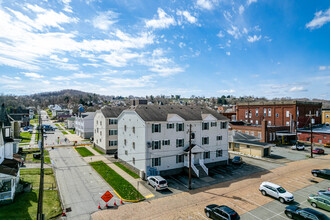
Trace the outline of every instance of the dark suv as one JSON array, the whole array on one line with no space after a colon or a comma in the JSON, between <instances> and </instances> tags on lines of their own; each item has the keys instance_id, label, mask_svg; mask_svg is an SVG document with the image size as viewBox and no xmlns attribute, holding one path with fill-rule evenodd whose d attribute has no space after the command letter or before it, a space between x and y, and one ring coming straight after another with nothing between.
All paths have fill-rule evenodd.
<instances>
[{"instance_id":1,"label":"dark suv","mask_svg":"<svg viewBox=\"0 0 330 220\"><path fill-rule=\"evenodd\" d=\"M216 220L239 220L240 218L240 217L237 212L230 208L224 205L219 206L214 204L213 204L205 207L205 213L207 217Z\"/></svg>"}]
</instances>

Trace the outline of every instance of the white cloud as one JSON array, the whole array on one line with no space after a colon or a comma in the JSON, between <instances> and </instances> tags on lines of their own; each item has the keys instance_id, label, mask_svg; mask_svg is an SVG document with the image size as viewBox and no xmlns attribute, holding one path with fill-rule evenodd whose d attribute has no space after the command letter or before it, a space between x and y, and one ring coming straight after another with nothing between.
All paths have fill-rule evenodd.
<instances>
[{"instance_id":1,"label":"white cloud","mask_svg":"<svg viewBox=\"0 0 330 220\"><path fill-rule=\"evenodd\" d=\"M68 62L68 58L65 58L61 59L56 55L52 55L51 54L50 59L56 60L54 61L65 62L65 63Z\"/></svg>"},{"instance_id":2,"label":"white cloud","mask_svg":"<svg viewBox=\"0 0 330 220\"><path fill-rule=\"evenodd\" d=\"M249 33L248 32L247 28L243 28L243 31L241 31L245 34Z\"/></svg>"},{"instance_id":3,"label":"white cloud","mask_svg":"<svg viewBox=\"0 0 330 220\"><path fill-rule=\"evenodd\" d=\"M248 36L247 41L251 43L258 41L261 39L261 35L257 36L256 35L252 36Z\"/></svg>"},{"instance_id":4,"label":"white cloud","mask_svg":"<svg viewBox=\"0 0 330 220\"><path fill-rule=\"evenodd\" d=\"M218 90L217 93L228 94L232 94L236 92L234 89L224 89L222 90Z\"/></svg>"},{"instance_id":5,"label":"white cloud","mask_svg":"<svg viewBox=\"0 0 330 220\"><path fill-rule=\"evenodd\" d=\"M132 59L136 58L140 56L138 53L128 52L130 51L124 52L117 51L119 52L117 52L115 51L108 55L101 55L100 58L107 62L110 66L118 67L122 67L126 66L128 61Z\"/></svg>"},{"instance_id":6,"label":"white cloud","mask_svg":"<svg viewBox=\"0 0 330 220\"><path fill-rule=\"evenodd\" d=\"M155 76L153 75L146 75L139 78L124 78L106 77L102 78L102 80L107 82L110 85L115 88L130 88L140 87L144 87L148 86L149 87L155 82L151 79Z\"/></svg>"},{"instance_id":7,"label":"white cloud","mask_svg":"<svg viewBox=\"0 0 330 220\"><path fill-rule=\"evenodd\" d=\"M212 0L197 0L196 4L199 8L204 9L210 10L213 9L214 6L212 2L210 1Z\"/></svg>"},{"instance_id":8,"label":"white cloud","mask_svg":"<svg viewBox=\"0 0 330 220\"><path fill-rule=\"evenodd\" d=\"M65 76L55 76L57 77L53 77L50 79L57 81L64 81L71 80L69 77Z\"/></svg>"},{"instance_id":9,"label":"white cloud","mask_svg":"<svg viewBox=\"0 0 330 220\"><path fill-rule=\"evenodd\" d=\"M301 92L306 91L308 90L301 86L295 86L291 88L287 91L290 92Z\"/></svg>"},{"instance_id":10,"label":"white cloud","mask_svg":"<svg viewBox=\"0 0 330 220\"><path fill-rule=\"evenodd\" d=\"M319 66L319 70L322 71L329 69L330 69L330 66Z\"/></svg>"},{"instance_id":11,"label":"white cloud","mask_svg":"<svg viewBox=\"0 0 330 220\"><path fill-rule=\"evenodd\" d=\"M152 19L145 22L146 23L146 27L157 29L159 28L162 29L167 28L171 25L176 25L176 23L173 17L166 14L163 9L159 8L158 9L157 11L158 15L158 19Z\"/></svg>"},{"instance_id":12,"label":"white cloud","mask_svg":"<svg viewBox=\"0 0 330 220\"><path fill-rule=\"evenodd\" d=\"M43 75L31 72L23 72L22 74L26 76L27 77L34 79L39 79L45 77Z\"/></svg>"},{"instance_id":13,"label":"white cloud","mask_svg":"<svg viewBox=\"0 0 330 220\"><path fill-rule=\"evenodd\" d=\"M180 42L179 45L180 48L184 48L182 47L186 46L186 44L182 42Z\"/></svg>"},{"instance_id":14,"label":"white cloud","mask_svg":"<svg viewBox=\"0 0 330 220\"><path fill-rule=\"evenodd\" d=\"M187 21L192 24L195 24L197 22L197 18L193 16L187 11L182 11L178 10L177 13L177 15L182 16L184 16Z\"/></svg>"},{"instance_id":15,"label":"white cloud","mask_svg":"<svg viewBox=\"0 0 330 220\"><path fill-rule=\"evenodd\" d=\"M243 5L240 5L239 10L239 14L243 14L245 9Z\"/></svg>"},{"instance_id":16,"label":"white cloud","mask_svg":"<svg viewBox=\"0 0 330 220\"><path fill-rule=\"evenodd\" d=\"M256 0L247 0L247 4L248 6L253 3L256 3L258 1Z\"/></svg>"},{"instance_id":17,"label":"white cloud","mask_svg":"<svg viewBox=\"0 0 330 220\"><path fill-rule=\"evenodd\" d=\"M232 25L231 24L231 29L229 29L228 28L227 33L231 35L236 39L238 39L241 35L241 34L238 28Z\"/></svg>"},{"instance_id":18,"label":"white cloud","mask_svg":"<svg viewBox=\"0 0 330 220\"><path fill-rule=\"evenodd\" d=\"M221 38L225 36L224 35L222 31L218 31L220 32L216 35Z\"/></svg>"},{"instance_id":19,"label":"white cloud","mask_svg":"<svg viewBox=\"0 0 330 220\"><path fill-rule=\"evenodd\" d=\"M227 53L226 51L226 55L229 56L232 54L228 51Z\"/></svg>"},{"instance_id":20,"label":"white cloud","mask_svg":"<svg viewBox=\"0 0 330 220\"><path fill-rule=\"evenodd\" d=\"M329 9L323 12L323 11L316 12L314 17L313 20L306 24L306 28L312 29L316 29L321 27L325 24L329 22L330 22L330 7Z\"/></svg>"},{"instance_id":21,"label":"white cloud","mask_svg":"<svg viewBox=\"0 0 330 220\"><path fill-rule=\"evenodd\" d=\"M224 11L223 15L225 19L229 22L231 22L231 20L232 16L230 12L226 11Z\"/></svg>"},{"instance_id":22,"label":"white cloud","mask_svg":"<svg viewBox=\"0 0 330 220\"><path fill-rule=\"evenodd\" d=\"M78 79L92 78L94 76L92 74L80 73L74 73L71 78Z\"/></svg>"},{"instance_id":23,"label":"white cloud","mask_svg":"<svg viewBox=\"0 0 330 220\"><path fill-rule=\"evenodd\" d=\"M104 12L100 12L98 16L95 17L92 22L94 27L99 29L107 31L111 25L112 25L117 22L118 14L119 13L114 12L109 10L109 11Z\"/></svg>"},{"instance_id":24,"label":"white cloud","mask_svg":"<svg viewBox=\"0 0 330 220\"><path fill-rule=\"evenodd\" d=\"M173 75L184 71L182 68L178 67L165 67L160 65L156 65L148 70L150 70L150 71L158 73L159 76L165 77Z\"/></svg>"}]
</instances>

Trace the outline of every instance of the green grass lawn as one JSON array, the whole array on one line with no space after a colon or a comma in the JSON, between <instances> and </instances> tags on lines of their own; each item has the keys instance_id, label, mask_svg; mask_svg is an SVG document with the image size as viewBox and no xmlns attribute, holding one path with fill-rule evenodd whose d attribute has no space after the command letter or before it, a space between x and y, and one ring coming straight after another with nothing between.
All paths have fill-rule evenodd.
<instances>
[{"instance_id":1,"label":"green grass lawn","mask_svg":"<svg viewBox=\"0 0 330 220\"><path fill-rule=\"evenodd\" d=\"M20 178L25 182L27 182L32 183L32 187L39 187L40 179L40 169L38 168L34 169L21 169L20 174ZM44 188L52 188L52 184L54 188L56 187L54 174L51 168L47 169L44 169Z\"/></svg>"},{"instance_id":2,"label":"green grass lawn","mask_svg":"<svg viewBox=\"0 0 330 220\"><path fill-rule=\"evenodd\" d=\"M71 130L68 131L72 134L75 134L75 131Z\"/></svg>"},{"instance_id":3,"label":"green grass lawn","mask_svg":"<svg viewBox=\"0 0 330 220\"><path fill-rule=\"evenodd\" d=\"M39 190L35 189L30 192L20 194L15 197L14 202L8 205L2 206L0 208L0 219L7 219L5 220L14 219L36 219L37 207L38 196ZM43 211L45 215L45 219L49 219L56 216L61 215L62 211L59 200L59 196L57 191L48 190L44 190L43 205Z\"/></svg>"},{"instance_id":4,"label":"green grass lawn","mask_svg":"<svg viewBox=\"0 0 330 220\"><path fill-rule=\"evenodd\" d=\"M65 124L64 123L60 123L61 126L65 127Z\"/></svg>"},{"instance_id":5,"label":"green grass lawn","mask_svg":"<svg viewBox=\"0 0 330 220\"><path fill-rule=\"evenodd\" d=\"M79 147L77 148L76 149L81 156L84 157L90 156L94 156L95 155L86 148L84 147Z\"/></svg>"},{"instance_id":6,"label":"green grass lawn","mask_svg":"<svg viewBox=\"0 0 330 220\"><path fill-rule=\"evenodd\" d=\"M105 153L98 149L99 148L93 147L93 149L99 153L99 154L104 155Z\"/></svg>"},{"instance_id":7,"label":"green grass lawn","mask_svg":"<svg viewBox=\"0 0 330 220\"><path fill-rule=\"evenodd\" d=\"M59 127L59 124L55 123L55 126Z\"/></svg>"},{"instance_id":8,"label":"green grass lawn","mask_svg":"<svg viewBox=\"0 0 330 220\"><path fill-rule=\"evenodd\" d=\"M132 200L139 200L144 198L132 185L112 169L106 164L102 161L99 161L95 162L91 162L90 165L100 174L123 199Z\"/></svg>"},{"instance_id":9,"label":"green grass lawn","mask_svg":"<svg viewBox=\"0 0 330 220\"><path fill-rule=\"evenodd\" d=\"M28 143L32 140L31 139L32 134L28 132L21 132L20 137L22 139L20 143Z\"/></svg>"},{"instance_id":10,"label":"green grass lawn","mask_svg":"<svg viewBox=\"0 0 330 220\"><path fill-rule=\"evenodd\" d=\"M66 131L62 131L62 132L64 135L68 134ZM60 130L61 130L61 129L60 128Z\"/></svg>"},{"instance_id":11,"label":"green grass lawn","mask_svg":"<svg viewBox=\"0 0 330 220\"><path fill-rule=\"evenodd\" d=\"M23 153L29 153L36 152L40 152L40 149L38 148L31 148L27 149L23 149Z\"/></svg>"},{"instance_id":12,"label":"green grass lawn","mask_svg":"<svg viewBox=\"0 0 330 220\"><path fill-rule=\"evenodd\" d=\"M139 178L139 175L138 175L122 164L118 162L113 163L116 165L127 173L134 178L137 179Z\"/></svg>"}]
</instances>

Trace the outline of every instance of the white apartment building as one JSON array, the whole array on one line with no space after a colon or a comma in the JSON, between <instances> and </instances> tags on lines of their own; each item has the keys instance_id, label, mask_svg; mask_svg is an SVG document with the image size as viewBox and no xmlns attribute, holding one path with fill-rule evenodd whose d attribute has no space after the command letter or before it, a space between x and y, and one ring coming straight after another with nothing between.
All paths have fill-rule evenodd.
<instances>
[{"instance_id":1,"label":"white apartment building","mask_svg":"<svg viewBox=\"0 0 330 220\"><path fill-rule=\"evenodd\" d=\"M108 153L112 154L117 151L118 145L118 121L117 119L120 114L123 110L128 109L125 107L114 107L106 106L95 112L96 113L94 119L94 146L106 153Z\"/></svg>"},{"instance_id":2,"label":"white apartment building","mask_svg":"<svg viewBox=\"0 0 330 220\"><path fill-rule=\"evenodd\" d=\"M208 168L228 163L228 119L210 108L193 106L141 106L143 105L123 111L118 118L118 158L140 172L140 176L161 175L172 175L187 170L189 166L189 129L191 124L192 136L191 134L192 150L192 168L196 176L200 177L208 175Z\"/></svg>"},{"instance_id":3,"label":"white apartment building","mask_svg":"<svg viewBox=\"0 0 330 220\"><path fill-rule=\"evenodd\" d=\"M79 113L78 116L75 117L75 122L74 120L75 126L75 133L79 136L85 139L87 139L93 136L94 124L94 120L95 112L87 112L85 113Z\"/></svg>"}]
</instances>

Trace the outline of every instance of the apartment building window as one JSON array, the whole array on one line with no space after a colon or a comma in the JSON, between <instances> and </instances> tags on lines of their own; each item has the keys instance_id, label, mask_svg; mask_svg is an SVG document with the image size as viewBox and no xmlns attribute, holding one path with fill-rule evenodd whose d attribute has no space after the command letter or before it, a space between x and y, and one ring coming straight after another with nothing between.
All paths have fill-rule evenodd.
<instances>
[{"instance_id":1,"label":"apartment building window","mask_svg":"<svg viewBox=\"0 0 330 220\"><path fill-rule=\"evenodd\" d=\"M132 145L133 149L135 149L135 142L133 142Z\"/></svg>"},{"instance_id":2,"label":"apartment building window","mask_svg":"<svg viewBox=\"0 0 330 220\"><path fill-rule=\"evenodd\" d=\"M100 126L102 126L102 121L100 121Z\"/></svg>"},{"instance_id":3,"label":"apartment building window","mask_svg":"<svg viewBox=\"0 0 330 220\"><path fill-rule=\"evenodd\" d=\"M152 167L159 166L161 166L161 158L160 157L158 158L152 158Z\"/></svg>"},{"instance_id":4,"label":"apartment building window","mask_svg":"<svg viewBox=\"0 0 330 220\"><path fill-rule=\"evenodd\" d=\"M252 114L250 110L249 112L249 118L253 117L252 116Z\"/></svg>"},{"instance_id":5,"label":"apartment building window","mask_svg":"<svg viewBox=\"0 0 330 220\"><path fill-rule=\"evenodd\" d=\"M249 135L249 131L245 131L245 133Z\"/></svg>"},{"instance_id":6,"label":"apartment building window","mask_svg":"<svg viewBox=\"0 0 330 220\"><path fill-rule=\"evenodd\" d=\"M126 138L125 140L124 138L124 144L126 147L127 142Z\"/></svg>"},{"instance_id":7,"label":"apartment building window","mask_svg":"<svg viewBox=\"0 0 330 220\"><path fill-rule=\"evenodd\" d=\"M132 161L135 166L135 158L133 156Z\"/></svg>"},{"instance_id":8,"label":"apartment building window","mask_svg":"<svg viewBox=\"0 0 330 220\"><path fill-rule=\"evenodd\" d=\"M216 150L216 157L222 157L223 152L222 148L221 150ZM236 146L235 145L235 147L236 147ZM238 147L239 149L239 146Z\"/></svg>"},{"instance_id":9,"label":"apartment building window","mask_svg":"<svg viewBox=\"0 0 330 220\"><path fill-rule=\"evenodd\" d=\"M176 139L176 147L183 147L184 145L184 139Z\"/></svg>"},{"instance_id":10,"label":"apartment building window","mask_svg":"<svg viewBox=\"0 0 330 220\"><path fill-rule=\"evenodd\" d=\"M276 118L280 117L279 116L279 113L276 113Z\"/></svg>"},{"instance_id":11,"label":"apartment building window","mask_svg":"<svg viewBox=\"0 0 330 220\"><path fill-rule=\"evenodd\" d=\"M97 128L97 133L99 133L99 128Z\"/></svg>"},{"instance_id":12,"label":"apartment building window","mask_svg":"<svg viewBox=\"0 0 330 220\"><path fill-rule=\"evenodd\" d=\"M209 130L209 122L203 122L202 125L202 130Z\"/></svg>"},{"instance_id":13,"label":"apartment building window","mask_svg":"<svg viewBox=\"0 0 330 220\"><path fill-rule=\"evenodd\" d=\"M271 121L268 121L268 125L271 125Z\"/></svg>"},{"instance_id":14,"label":"apartment building window","mask_svg":"<svg viewBox=\"0 0 330 220\"><path fill-rule=\"evenodd\" d=\"M113 141L109 141L109 146L117 146L118 144L116 140L111 140Z\"/></svg>"},{"instance_id":15,"label":"apartment building window","mask_svg":"<svg viewBox=\"0 0 330 220\"><path fill-rule=\"evenodd\" d=\"M220 125L221 130L222 129L226 129L227 127L227 122L221 122Z\"/></svg>"},{"instance_id":16,"label":"apartment building window","mask_svg":"<svg viewBox=\"0 0 330 220\"><path fill-rule=\"evenodd\" d=\"M96 125L98 125L98 121L96 119Z\"/></svg>"},{"instance_id":17,"label":"apartment building window","mask_svg":"<svg viewBox=\"0 0 330 220\"><path fill-rule=\"evenodd\" d=\"M330 115L326 114L326 118L329 118L329 116Z\"/></svg>"},{"instance_id":18,"label":"apartment building window","mask_svg":"<svg viewBox=\"0 0 330 220\"><path fill-rule=\"evenodd\" d=\"M208 151L209 152L204 152L204 159L209 159L210 157L210 152Z\"/></svg>"},{"instance_id":19,"label":"apartment building window","mask_svg":"<svg viewBox=\"0 0 330 220\"><path fill-rule=\"evenodd\" d=\"M286 123L286 126L289 126L290 124L288 120Z\"/></svg>"},{"instance_id":20,"label":"apartment building window","mask_svg":"<svg viewBox=\"0 0 330 220\"><path fill-rule=\"evenodd\" d=\"M152 124L152 133L161 133L161 124Z\"/></svg>"},{"instance_id":21,"label":"apartment building window","mask_svg":"<svg viewBox=\"0 0 330 220\"><path fill-rule=\"evenodd\" d=\"M100 131L100 136L102 136L102 131Z\"/></svg>"},{"instance_id":22,"label":"apartment building window","mask_svg":"<svg viewBox=\"0 0 330 220\"><path fill-rule=\"evenodd\" d=\"M174 123L168 123L167 125L167 129L173 129L174 127Z\"/></svg>"},{"instance_id":23,"label":"apartment building window","mask_svg":"<svg viewBox=\"0 0 330 220\"><path fill-rule=\"evenodd\" d=\"M252 131L251 130L251 135L254 136L254 132Z\"/></svg>"},{"instance_id":24,"label":"apartment building window","mask_svg":"<svg viewBox=\"0 0 330 220\"><path fill-rule=\"evenodd\" d=\"M253 124L253 120L251 120L250 123Z\"/></svg>"},{"instance_id":25,"label":"apartment building window","mask_svg":"<svg viewBox=\"0 0 330 220\"><path fill-rule=\"evenodd\" d=\"M290 117L290 112L288 111L286 111L286 116L287 118Z\"/></svg>"},{"instance_id":26,"label":"apartment building window","mask_svg":"<svg viewBox=\"0 0 330 220\"><path fill-rule=\"evenodd\" d=\"M191 139L195 139L195 133L192 132L191 135Z\"/></svg>"},{"instance_id":27,"label":"apartment building window","mask_svg":"<svg viewBox=\"0 0 330 220\"><path fill-rule=\"evenodd\" d=\"M269 133L269 141L272 141L272 133Z\"/></svg>"},{"instance_id":28,"label":"apartment building window","mask_svg":"<svg viewBox=\"0 0 330 220\"><path fill-rule=\"evenodd\" d=\"M222 136L216 136L216 140L218 141L222 140Z\"/></svg>"},{"instance_id":29,"label":"apartment building window","mask_svg":"<svg viewBox=\"0 0 330 220\"><path fill-rule=\"evenodd\" d=\"M211 122L211 127L216 127L217 126L217 122Z\"/></svg>"},{"instance_id":30,"label":"apartment building window","mask_svg":"<svg viewBox=\"0 0 330 220\"><path fill-rule=\"evenodd\" d=\"M177 123L176 126L176 131L184 131L184 123Z\"/></svg>"},{"instance_id":31,"label":"apartment building window","mask_svg":"<svg viewBox=\"0 0 330 220\"><path fill-rule=\"evenodd\" d=\"M258 137L261 138L261 132L258 132Z\"/></svg>"},{"instance_id":32,"label":"apartment building window","mask_svg":"<svg viewBox=\"0 0 330 220\"><path fill-rule=\"evenodd\" d=\"M258 125L258 120L257 121L256 119L255 124Z\"/></svg>"},{"instance_id":33,"label":"apartment building window","mask_svg":"<svg viewBox=\"0 0 330 220\"><path fill-rule=\"evenodd\" d=\"M248 118L248 111L246 109L245 114L245 118Z\"/></svg>"},{"instance_id":34,"label":"apartment building window","mask_svg":"<svg viewBox=\"0 0 330 220\"><path fill-rule=\"evenodd\" d=\"M258 108L256 108L256 111L255 116L258 116Z\"/></svg>"},{"instance_id":35,"label":"apartment building window","mask_svg":"<svg viewBox=\"0 0 330 220\"><path fill-rule=\"evenodd\" d=\"M264 110L264 117L268 116L267 115L267 109L266 108L262 109Z\"/></svg>"},{"instance_id":36,"label":"apartment building window","mask_svg":"<svg viewBox=\"0 0 330 220\"><path fill-rule=\"evenodd\" d=\"M125 155L128 155L128 151L126 149L125 151Z\"/></svg>"},{"instance_id":37,"label":"apartment building window","mask_svg":"<svg viewBox=\"0 0 330 220\"><path fill-rule=\"evenodd\" d=\"M268 116L271 117L271 108L269 108L268 111Z\"/></svg>"},{"instance_id":38,"label":"apartment building window","mask_svg":"<svg viewBox=\"0 0 330 220\"><path fill-rule=\"evenodd\" d=\"M202 145L208 145L209 143L209 137L203 137L202 140Z\"/></svg>"},{"instance_id":39,"label":"apartment building window","mask_svg":"<svg viewBox=\"0 0 330 220\"><path fill-rule=\"evenodd\" d=\"M155 141L152 141L152 150L159 149L161 149L161 141L159 140Z\"/></svg>"},{"instance_id":40,"label":"apartment building window","mask_svg":"<svg viewBox=\"0 0 330 220\"><path fill-rule=\"evenodd\" d=\"M135 126L133 126L132 129L133 133L135 133Z\"/></svg>"},{"instance_id":41,"label":"apartment building window","mask_svg":"<svg viewBox=\"0 0 330 220\"><path fill-rule=\"evenodd\" d=\"M109 119L109 124L112 125L117 124L118 123L117 119Z\"/></svg>"},{"instance_id":42,"label":"apartment building window","mask_svg":"<svg viewBox=\"0 0 330 220\"><path fill-rule=\"evenodd\" d=\"M184 161L184 155L176 155L176 163L183 163Z\"/></svg>"},{"instance_id":43,"label":"apartment building window","mask_svg":"<svg viewBox=\"0 0 330 220\"><path fill-rule=\"evenodd\" d=\"M170 145L170 140L163 140L162 143L163 147L164 145L167 146L165 145Z\"/></svg>"},{"instance_id":44,"label":"apartment building window","mask_svg":"<svg viewBox=\"0 0 330 220\"><path fill-rule=\"evenodd\" d=\"M111 136L114 135L118 135L118 130L114 129L110 129L109 132L110 137Z\"/></svg>"},{"instance_id":45,"label":"apartment building window","mask_svg":"<svg viewBox=\"0 0 330 220\"><path fill-rule=\"evenodd\" d=\"M319 111L317 109L316 113L316 117L320 116L319 115Z\"/></svg>"},{"instance_id":46,"label":"apartment building window","mask_svg":"<svg viewBox=\"0 0 330 220\"><path fill-rule=\"evenodd\" d=\"M126 132L127 127L128 126L124 125L124 131Z\"/></svg>"}]
</instances>

